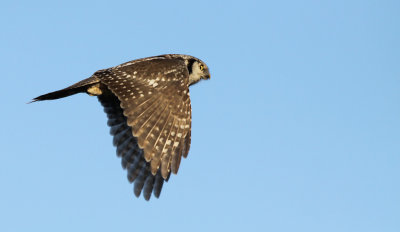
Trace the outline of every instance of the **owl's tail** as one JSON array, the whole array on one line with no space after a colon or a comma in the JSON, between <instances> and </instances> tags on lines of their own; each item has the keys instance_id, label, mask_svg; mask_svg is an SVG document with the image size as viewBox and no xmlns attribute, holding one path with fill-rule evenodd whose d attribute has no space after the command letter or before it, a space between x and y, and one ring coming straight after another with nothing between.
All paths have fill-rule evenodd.
<instances>
[{"instance_id":1,"label":"owl's tail","mask_svg":"<svg viewBox=\"0 0 400 232\"><path fill-rule=\"evenodd\" d=\"M66 97L69 96L79 93L86 92L90 94L91 94L91 87L98 86L99 82L98 78L94 77L90 77L66 88L56 91L41 95L33 99L30 103L38 101L49 100L53 100ZM95 95L97 94L93 94L91 95Z\"/></svg>"}]
</instances>

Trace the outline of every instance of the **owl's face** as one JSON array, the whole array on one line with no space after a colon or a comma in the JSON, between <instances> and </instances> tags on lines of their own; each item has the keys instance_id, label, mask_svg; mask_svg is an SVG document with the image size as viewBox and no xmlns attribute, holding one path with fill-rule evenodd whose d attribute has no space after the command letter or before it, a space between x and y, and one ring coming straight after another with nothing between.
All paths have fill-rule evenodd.
<instances>
[{"instance_id":1,"label":"owl's face","mask_svg":"<svg viewBox=\"0 0 400 232\"><path fill-rule=\"evenodd\" d=\"M189 85L195 84L196 83L202 79L206 80L209 79L210 79L210 75L209 70L206 64L200 60L196 59L197 60L189 60L187 64L188 65L189 77Z\"/></svg>"}]
</instances>

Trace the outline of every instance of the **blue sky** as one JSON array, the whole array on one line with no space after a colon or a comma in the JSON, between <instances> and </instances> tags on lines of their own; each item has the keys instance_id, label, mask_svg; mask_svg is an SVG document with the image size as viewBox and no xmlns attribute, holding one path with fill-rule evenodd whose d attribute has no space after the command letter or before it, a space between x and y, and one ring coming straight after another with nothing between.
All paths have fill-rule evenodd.
<instances>
[{"instance_id":1,"label":"blue sky","mask_svg":"<svg viewBox=\"0 0 400 232\"><path fill-rule=\"evenodd\" d=\"M0 50L2 114L0 169L0 231L244 231L399 231L400 227L400 104L400 28L400 1L248 1L94 1L90 2L72 1L62 4L51 1L2 2L0 18L1 33ZM191 89L193 113L192 144L188 158L182 161L179 173L164 186L160 199L153 198L148 202L136 198L117 157L102 108L95 98L82 94L56 101L24 104L38 95L65 87L89 76L97 70L113 66L129 60L166 53L182 53L196 56L207 62L211 72L211 80L202 82Z\"/></svg>"}]
</instances>

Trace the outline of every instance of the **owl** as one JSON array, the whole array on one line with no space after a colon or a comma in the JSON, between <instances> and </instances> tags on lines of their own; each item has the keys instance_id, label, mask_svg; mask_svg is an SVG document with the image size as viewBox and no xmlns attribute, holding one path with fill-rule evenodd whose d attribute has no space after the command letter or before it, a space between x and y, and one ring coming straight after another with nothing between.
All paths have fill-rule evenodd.
<instances>
[{"instance_id":1,"label":"owl","mask_svg":"<svg viewBox=\"0 0 400 232\"><path fill-rule=\"evenodd\" d=\"M149 200L152 192L156 198L159 198L164 181L168 181L171 173L177 174L182 157L187 158L191 141L191 107L189 87L203 79L210 79L210 73L206 64L199 59L189 55L173 54L168 54L129 61L117 66L97 71L90 77L61 90L45 94L34 98L32 102L58 99L78 93L86 93L91 96L96 96L103 107L108 119L108 123L117 155L121 158L122 167L127 170L127 175L129 182L134 183L134 193L138 198L142 192L145 199Z\"/></svg>"}]
</instances>

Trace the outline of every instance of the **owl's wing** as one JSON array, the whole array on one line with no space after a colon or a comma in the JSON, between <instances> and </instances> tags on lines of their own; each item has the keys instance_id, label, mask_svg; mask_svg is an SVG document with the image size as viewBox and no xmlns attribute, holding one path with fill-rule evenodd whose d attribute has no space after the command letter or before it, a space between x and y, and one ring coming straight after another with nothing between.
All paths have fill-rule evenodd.
<instances>
[{"instance_id":1,"label":"owl's wing","mask_svg":"<svg viewBox=\"0 0 400 232\"><path fill-rule=\"evenodd\" d=\"M127 119L127 124L132 130L125 133L131 133L136 140L139 148L143 150L143 154L138 156L144 157L145 161L149 163L151 173L157 177L156 173L161 172L162 178L167 179L171 171L176 174L178 170L180 162L182 156L186 157L188 153L190 145L191 129L191 105L189 96L188 79L189 74L183 60L177 59L165 59L159 58L141 62L126 66L113 68L101 73L101 75L97 74L101 82L119 99L123 114ZM116 140L120 141L119 137Z\"/></svg>"},{"instance_id":2,"label":"owl's wing","mask_svg":"<svg viewBox=\"0 0 400 232\"><path fill-rule=\"evenodd\" d=\"M127 124L127 118L123 115L123 111L120 106L120 102L117 97L110 92L107 92L102 95L98 96L98 98L103 107L108 119L108 124L110 127L110 133L114 136L113 143L117 148L117 154L121 159L122 168L127 169L128 175L127 174L128 179L131 183L134 182L134 194L138 197L142 191L145 199L149 201L152 191L157 198L159 198L164 181L160 171L157 172L155 176L151 174L150 164L144 160L143 150L139 148L136 138L131 134L131 128ZM168 175L165 181L167 181L170 175Z\"/></svg>"}]
</instances>

